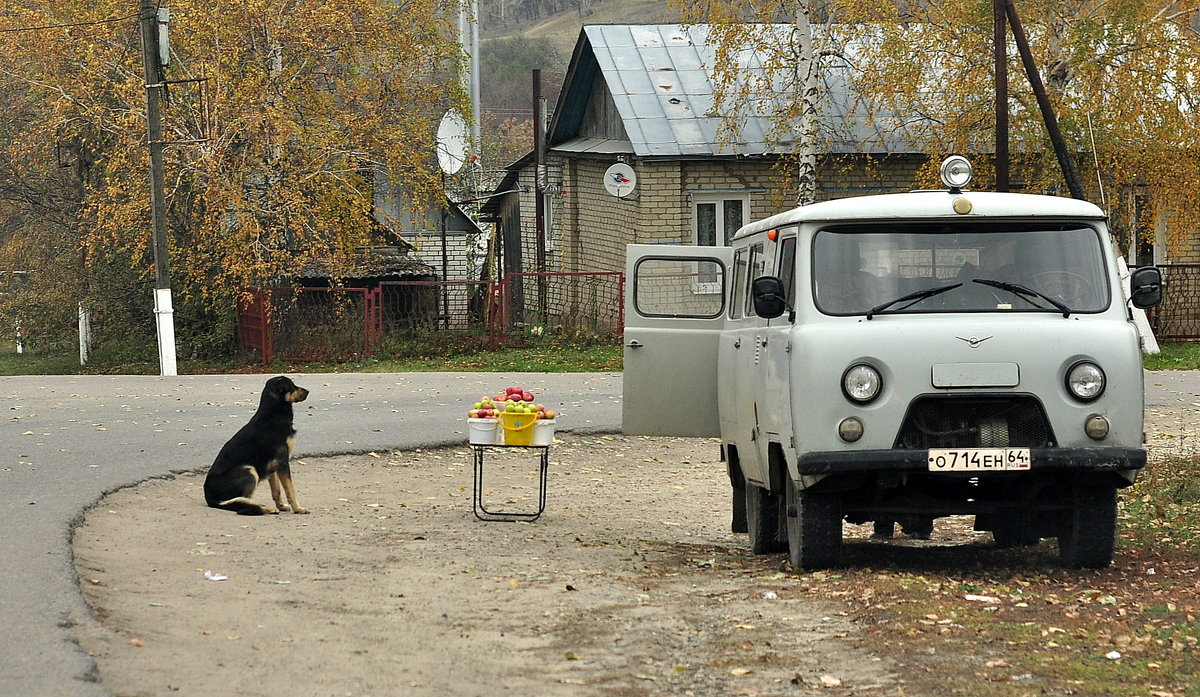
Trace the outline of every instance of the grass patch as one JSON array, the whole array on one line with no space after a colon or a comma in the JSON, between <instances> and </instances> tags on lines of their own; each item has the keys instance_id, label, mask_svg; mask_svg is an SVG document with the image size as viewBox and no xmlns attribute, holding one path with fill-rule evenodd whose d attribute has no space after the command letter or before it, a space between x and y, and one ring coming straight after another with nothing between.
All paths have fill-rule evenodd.
<instances>
[{"instance_id":1,"label":"grass patch","mask_svg":"<svg viewBox=\"0 0 1200 697\"><path fill-rule=\"evenodd\" d=\"M596 345L561 343L547 343L539 346L492 351L464 346L433 346L411 347L403 351L382 351L376 357L354 362L310 362L292 363L277 361L265 368L259 363L239 364L230 360L178 360L178 373L186 375L270 372L279 373L348 372L573 372L620 372L622 368L622 348L619 344ZM161 371L156 359L115 358L100 355L87 366L80 366L76 356L25 354L0 354L0 375L132 374L137 375L157 375Z\"/></svg>"},{"instance_id":2,"label":"grass patch","mask_svg":"<svg viewBox=\"0 0 1200 697\"><path fill-rule=\"evenodd\" d=\"M372 358L359 361L295 363L276 361L265 372L422 372L445 371L495 372L618 372L622 370L622 349L619 343L550 339L532 347L489 350L483 338L467 336L447 338L432 336L409 337L388 343ZM159 374L157 359L152 346L147 356L109 355L99 350L90 366L80 367L76 355L17 354L13 353L0 354L0 375L67 374ZM1160 354L1143 357L1146 370L1200 370L1200 343L1162 343ZM265 371L259 363L239 363L233 360L181 360L177 363L181 374L248 373Z\"/></svg>"},{"instance_id":3,"label":"grass patch","mask_svg":"<svg viewBox=\"0 0 1200 697\"><path fill-rule=\"evenodd\" d=\"M51 356L28 353L19 354L15 353L0 354L0 375L12 376L19 375L75 374L80 372L77 356Z\"/></svg>"},{"instance_id":4,"label":"grass patch","mask_svg":"<svg viewBox=\"0 0 1200 697\"><path fill-rule=\"evenodd\" d=\"M1193 370L1200 369L1200 342L1176 342L1160 344L1160 353L1152 355L1143 355L1143 364L1146 370Z\"/></svg>"}]
</instances>

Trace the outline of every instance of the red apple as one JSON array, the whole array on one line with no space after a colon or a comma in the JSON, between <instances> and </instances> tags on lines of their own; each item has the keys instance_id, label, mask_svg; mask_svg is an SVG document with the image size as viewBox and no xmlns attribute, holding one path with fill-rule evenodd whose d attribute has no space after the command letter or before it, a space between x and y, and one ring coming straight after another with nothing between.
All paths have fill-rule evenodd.
<instances>
[{"instance_id":1,"label":"red apple","mask_svg":"<svg viewBox=\"0 0 1200 697\"><path fill-rule=\"evenodd\" d=\"M469 418L479 418L482 410L471 410L467 413Z\"/></svg>"},{"instance_id":2,"label":"red apple","mask_svg":"<svg viewBox=\"0 0 1200 697\"><path fill-rule=\"evenodd\" d=\"M521 399L526 402L531 403L534 401L534 395L528 391L524 391L521 395Z\"/></svg>"},{"instance_id":3,"label":"red apple","mask_svg":"<svg viewBox=\"0 0 1200 697\"><path fill-rule=\"evenodd\" d=\"M546 419L554 419L556 416L556 412L547 408L544 413Z\"/></svg>"},{"instance_id":4,"label":"red apple","mask_svg":"<svg viewBox=\"0 0 1200 697\"><path fill-rule=\"evenodd\" d=\"M506 393L509 395L514 395L514 394L518 395L523 393L524 389L520 387L515 386L511 386L506 389Z\"/></svg>"}]
</instances>

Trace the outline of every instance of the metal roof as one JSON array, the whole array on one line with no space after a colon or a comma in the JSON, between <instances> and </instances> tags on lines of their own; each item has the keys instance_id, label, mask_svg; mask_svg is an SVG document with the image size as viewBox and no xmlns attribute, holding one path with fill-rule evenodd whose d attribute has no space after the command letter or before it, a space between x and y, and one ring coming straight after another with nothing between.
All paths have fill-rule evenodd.
<instances>
[{"instance_id":1,"label":"metal roof","mask_svg":"<svg viewBox=\"0 0 1200 697\"><path fill-rule=\"evenodd\" d=\"M721 137L722 118L714 112L713 47L709 43L709 25L587 25L581 30L550 129L549 144L555 150L571 152L631 153L640 156L684 157L688 156L759 155L790 151L794 133L772 134L776 126L772 118L788 98L783 85L770 85L748 100L750 114L742 120L735 138ZM825 61L820 73L823 83L818 106L819 150L836 153L894 153L917 152L905 142L899 129L882 129L885 119L871 118L852 92L847 61ZM625 141L587 137L580 133L596 79L604 80L629 140ZM751 74L760 73L765 55L748 48L737 56ZM780 42L792 42L792 24L757 25L768 34L776 33ZM829 35L829 26L814 24L814 35ZM853 46L841 46L843 53L852 53Z\"/></svg>"}]
</instances>

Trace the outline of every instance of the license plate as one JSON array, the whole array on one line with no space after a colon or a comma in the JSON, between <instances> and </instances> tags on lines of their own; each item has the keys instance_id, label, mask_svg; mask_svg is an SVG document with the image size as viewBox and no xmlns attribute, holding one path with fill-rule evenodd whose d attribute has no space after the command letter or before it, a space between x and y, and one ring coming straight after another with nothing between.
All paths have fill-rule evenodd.
<instances>
[{"instance_id":1,"label":"license plate","mask_svg":"<svg viewBox=\"0 0 1200 697\"><path fill-rule=\"evenodd\" d=\"M964 472L1028 470L1031 466L1030 448L978 448L976 449L929 449L927 462L929 472Z\"/></svg>"}]
</instances>

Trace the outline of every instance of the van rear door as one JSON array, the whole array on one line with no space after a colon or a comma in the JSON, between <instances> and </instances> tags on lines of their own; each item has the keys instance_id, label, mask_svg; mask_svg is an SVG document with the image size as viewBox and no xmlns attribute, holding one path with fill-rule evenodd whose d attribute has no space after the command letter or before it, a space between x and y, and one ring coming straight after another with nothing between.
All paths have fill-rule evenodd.
<instances>
[{"instance_id":1,"label":"van rear door","mask_svg":"<svg viewBox=\"0 0 1200 697\"><path fill-rule=\"evenodd\" d=\"M717 343L725 319L732 249L727 247L695 246L627 245L623 386L623 431L628 434L694 437L716 437L720 436L717 403Z\"/></svg>"}]
</instances>

